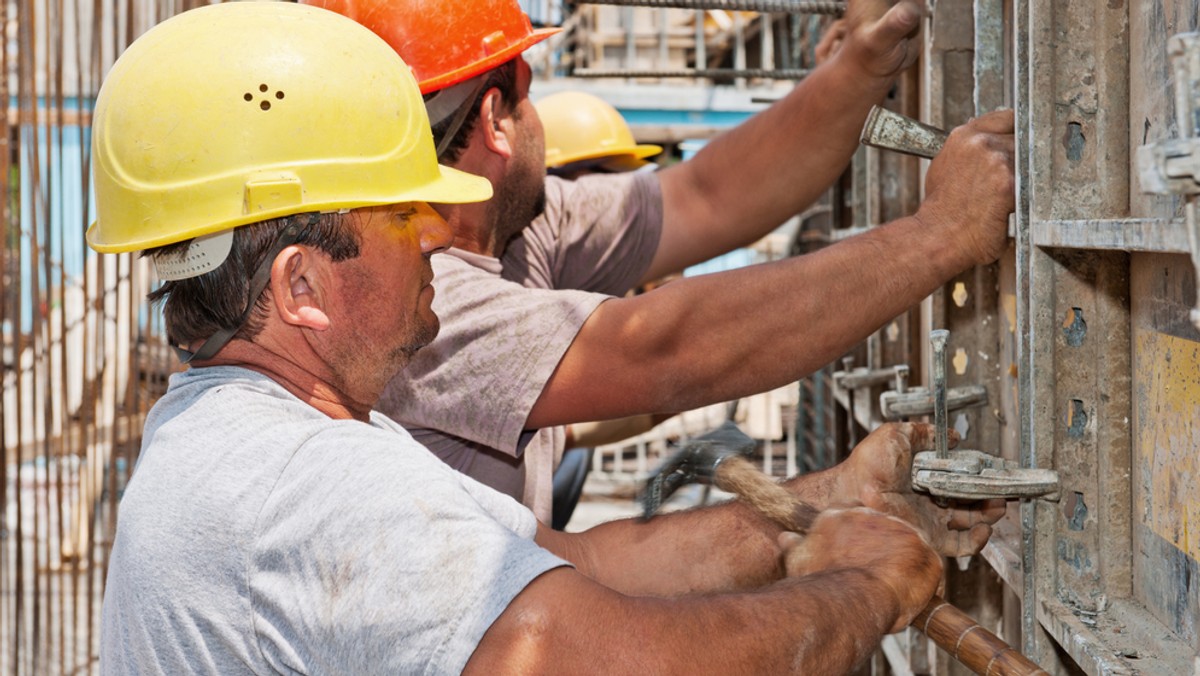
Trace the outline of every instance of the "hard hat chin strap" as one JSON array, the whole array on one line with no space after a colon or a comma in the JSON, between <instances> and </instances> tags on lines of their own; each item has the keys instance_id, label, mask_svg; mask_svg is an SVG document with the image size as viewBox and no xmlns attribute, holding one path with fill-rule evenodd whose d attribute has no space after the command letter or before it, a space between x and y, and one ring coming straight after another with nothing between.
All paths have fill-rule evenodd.
<instances>
[{"instance_id":1,"label":"hard hat chin strap","mask_svg":"<svg viewBox=\"0 0 1200 676\"><path fill-rule=\"evenodd\" d=\"M427 112L431 127L435 127L453 114L453 118L436 148L436 154L439 159L443 156L447 148L457 135L473 107L474 102L486 82L488 73L486 72L440 91L425 102Z\"/></svg>"},{"instance_id":2,"label":"hard hat chin strap","mask_svg":"<svg viewBox=\"0 0 1200 676\"><path fill-rule=\"evenodd\" d=\"M276 257L283 249L299 241L317 222L320 217L319 213L311 213L302 221L297 217L291 217L258 266L250 282L246 307L239 319L231 326L219 330L206 339L199 349L193 353L178 346L173 348L183 364L188 364L193 361L203 361L211 358L231 340L247 321L257 305L257 300L270 280L271 268Z\"/></svg>"}]
</instances>

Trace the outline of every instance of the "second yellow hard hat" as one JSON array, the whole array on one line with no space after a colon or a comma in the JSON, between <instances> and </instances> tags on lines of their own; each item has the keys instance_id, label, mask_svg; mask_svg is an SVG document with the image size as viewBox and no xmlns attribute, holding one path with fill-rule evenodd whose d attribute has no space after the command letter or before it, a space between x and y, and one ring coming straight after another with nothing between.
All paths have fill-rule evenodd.
<instances>
[{"instance_id":1,"label":"second yellow hard hat","mask_svg":"<svg viewBox=\"0 0 1200 676\"><path fill-rule=\"evenodd\" d=\"M545 131L546 164L547 168L556 168L582 161L609 158L624 165L620 168L627 169L646 164L645 159L662 152L661 146L637 143L626 121L612 105L593 95L581 92L559 92L538 100L535 105Z\"/></svg>"}]
</instances>

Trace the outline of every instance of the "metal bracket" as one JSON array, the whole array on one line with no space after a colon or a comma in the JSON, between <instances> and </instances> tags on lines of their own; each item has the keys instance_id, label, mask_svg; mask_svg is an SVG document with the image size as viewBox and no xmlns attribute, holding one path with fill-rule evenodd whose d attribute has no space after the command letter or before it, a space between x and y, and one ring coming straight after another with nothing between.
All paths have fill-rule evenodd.
<instances>
[{"instance_id":1,"label":"metal bracket","mask_svg":"<svg viewBox=\"0 0 1200 676\"><path fill-rule=\"evenodd\" d=\"M833 373L832 378L834 386L847 391L870 387L894 381L901 387L900 383L906 383L909 373L909 367L905 365L897 365L878 369L870 369L866 367L851 368Z\"/></svg>"},{"instance_id":2,"label":"metal bracket","mask_svg":"<svg viewBox=\"0 0 1200 676\"><path fill-rule=\"evenodd\" d=\"M936 450L917 453L912 462L912 487L937 497L976 500L996 498L1007 499L1042 497L1052 500L1058 500L1059 482L1058 473L1052 470L1023 468L1017 463L977 450L949 450L947 424L948 393L946 386L946 355L949 332L943 329L929 332L932 349L932 406L935 422Z\"/></svg>"},{"instance_id":3,"label":"metal bracket","mask_svg":"<svg viewBox=\"0 0 1200 676\"><path fill-rule=\"evenodd\" d=\"M1200 198L1200 120L1196 116L1200 109L1200 33L1183 33L1173 36L1168 42L1168 55L1172 61L1176 121L1181 137L1139 147L1137 151L1138 174L1143 192L1153 194L1177 194L1185 197L1184 211L1188 234L1189 247L1198 284L1200 284L1200 217L1196 214ZM1194 326L1200 329L1200 298L1190 312L1189 317Z\"/></svg>"},{"instance_id":4,"label":"metal bracket","mask_svg":"<svg viewBox=\"0 0 1200 676\"><path fill-rule=\"evenodd\" d=\"M935 402L935 393L922 387L905 390L889 390L880 394L880 405L883 418L890 421L895 421L910 417L933 415ZM988 402L987 388L979 384L952 388L946 390L946 408L948 412L984 405Z\"/></svg>"},{"instance_id":5,"label":"metal bracket","mask_svg":"<svg viewBox=\"0 0 1200 676\"><path fill-rule=\"evenodd\" d=\"M952 450L949 458L938 458L936 451L926 451L915 454L912 467L912 483L914 488L939 497L975 500L994 498L1012 499L1042 497L1054 501L1059 500L1059 477L1054 470L1021 468L1017 463L976 450Z\"/></svg>"}]
</instances>

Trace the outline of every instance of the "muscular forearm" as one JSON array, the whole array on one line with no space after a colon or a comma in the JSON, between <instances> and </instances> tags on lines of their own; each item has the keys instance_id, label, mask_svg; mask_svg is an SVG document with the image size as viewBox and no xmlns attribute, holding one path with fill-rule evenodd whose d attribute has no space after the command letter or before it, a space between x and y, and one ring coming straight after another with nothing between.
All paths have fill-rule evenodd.
<instances>
[{"instance_id":1,"label":"muscular forearm","mask_svg":"<svg viewBox=\"0 0 1200 676\"><path fill-rule=\"evenodd\" d=\"M811 205L846 168L858 145L858 137L870 107L881 100L893 78L865 76L851 63L836 60L814 71L779 102L744 123L711 141L695 158L660 172L664 207L663 239L645 279L651 280L760 239L785 220Z\"/></svg>"},{"instance_id":2,"label":"muscular forearm","mask_svg":"<svg viewBox=\"0 0 1200 676\"><path fill-rule=\"evenodd\" d=\"M563 534L547 529L539 530L538 543L577 566L579 572L614 590L631 595L665 596L750 589L781 578L783 570L778 541L779 527L739 500L700 509L660 514L649 520L627 519L602 524L579 534ZM845 468L839 467L794 478L785 484L798 498L820 509L853 500L858 487L846 485Z\"/></svg>"},{"instance_id":3,"label":"muscular forearm","mask_svg":"<svg viewBox=\"0 0 1200 676\"><path fill-rule=\"evenodd\" d=\"M650 430L660 423L669 418L671 414L645 414L616 419L567 425L565 447L592 447L619 442L641 434Z\"/></svg>"},{"instance_id":4,"label":"muscular forearm","mask_svg":"<svg viewBox=\"0 0 1200 676\"><path fill-rule=\"evenodd\" d=\"M618 594L563 568L544 575L524 590L488 631L465 673L590 673L598 668L609 673L798 673L810 676L844 674L868 655L900 613L898 603L883 583L861 569L845 568L779 582L755 592L670 599L634 598Z\"/></svg>"},{"instance_id":5,"label":"muscular forearm","mask_svg":"<svg viewBox=\"0 0 1200 676\"><path fill-rule=\"evenodd\" d=\"M605 301L590 317L561 361L528 418L529 428L650 412L684 410L781 387L815 371L929 294L951 276L974 262L949 239L945 225L927 228L915 218L905 218L809 255L713 275L684 279L639 296Z\"/></svg>"}]
</instances>

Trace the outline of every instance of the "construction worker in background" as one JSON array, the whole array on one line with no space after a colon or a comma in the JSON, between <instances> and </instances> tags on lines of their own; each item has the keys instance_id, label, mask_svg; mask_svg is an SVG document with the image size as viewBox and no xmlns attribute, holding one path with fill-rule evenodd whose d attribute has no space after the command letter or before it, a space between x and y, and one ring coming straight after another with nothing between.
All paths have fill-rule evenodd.
<instances>
[{"instance_id":1,"label":"construction worker in background","mask_svg":"<svg viewBox=\"0 0 1200 676\"><path fill-rule=\"evenodd\" d=\"M139 460L121 502L105 590L100 661L102 673L589 673L593 672L842 673L863 660L886 633L900 630L927 603L941 576L941 560L912 525L864 508L831 510L817 517L807 539L783 532L740 502L640 521L615 521L580 535L550 531L519 503L447 467L373 407L385 384L437 334L438 319L431 310L430 258L451 244L453 232L425 202L466 203L491 196L486 180L439 166L416 80L392 50L363 27L330 12L278 1L207 5L167 20L138 38L114 65L96 100L92 135L97 217L86 238L101 253L144 251L166 282L150 296L162 303L169 337L189 363L148 414ZM969 514L939 509L907 490L909 454L931 444L931 426L907 423L878 430L838 467L786 483L788 490L819 507L857 500L915 520L932 533L970 532Z\"/></svg>"},{"instance_id":2,"label":"construction worker in background","mask_svg":"<svg viewBox=\"0 0 1200 676\"><path fill-rule=\"evenodd\" d=\"M534 106L544 130L546 167L549 174L570 180L593 173L619 173L656 167L646 159L662 153L662 147L650 144L637 144L628 124L617 109L599 97L583 92L565 91L548 95L537 101Z\"/></svg>"},{"instance_id":3,"label":"construction worker in background","mask_svg":"<svg viewBox=\"0 0 1200 676\"><path fill-rule=\"evenodd\" d=\"M425 97L442 162L490 178L497 194L487 203L437 208L455 230L454 248L434 261L442 333L385 390L379 409L400 422L448 464L525 502L544 523L551 519L551 473L564 448L562 424L696 408L782 387L826 365L967 268L996 260L1007 246L1007 217L1014 207L1012 111L983 116L953 131L925 177L926 197L918 212L806 256L673 282L649 293L622 298L630 288L756 241L818 198L849 164L867 113L921 51L913 40L923 11L912 1L849 0L842 46L779 102L711 141L694 158L659 171L587 176L571 182L543 175L543 129L528 94L532 69L519 55L557 31L533 28L515 0L303 0L346 14L381 35L413 68ZM954 542L944 553L962 553L983 547L983 540ZM976 506L995 520L1004 508L991 504Z\"/></svg>"},{"instance_id":4,"label":"construction worker in background","mask_svg":"<svg viewBox=\"0 0 1200 676\"><path fill-rule=\"evenodd\" d=\"M583 92L565 91L549 95L534 103L537 114L543 125L545 141L545 160L548 173L569 180L597 173L618 173L650 169L657 166L645 159L663 152L661 146L637 143L626 121L614 107L599 97ZM613 420L571 423L565 427L564 452L553 476L553 504L551 524L557 530L565 528L582 492L583 486L590 469L594 447L619 442L649 431L672 414L641 414Z\"/></svg>"}]
</instances>

